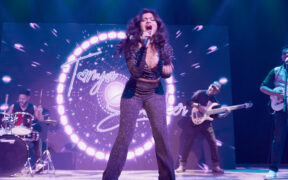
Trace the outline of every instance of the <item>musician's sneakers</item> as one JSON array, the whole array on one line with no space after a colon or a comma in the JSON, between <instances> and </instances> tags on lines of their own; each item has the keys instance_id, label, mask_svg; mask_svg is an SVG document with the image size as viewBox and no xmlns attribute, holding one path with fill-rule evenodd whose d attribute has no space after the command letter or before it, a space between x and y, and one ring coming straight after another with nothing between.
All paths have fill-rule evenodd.
<instances>
[{"instance_id":1,"label":"musician's sneakers","mask_svg":"<svg viewBox=\"0 0 288 180\"><path fill-rule=\"evenodd\" d=\"M212 173L217 174L224 174L224 170L222 169L218 166L212 168Z\"/></svg>"},{"instance_id":2,"label":"musician's sneakers","mask_svg":"<svg viewBox=\"0 0 288 180\"><path fill-rule=\"evenodd\" d=\"M178 173L182 173L186 171L186 167L182 165L181 165L175 170L177 174Z\"/></svg>"},{"instance_id":3,"label":"musician's sneakers","mask_svg":"<svg viewBox=\"0 0 288 180\"><path fill-rule=\"evenodd\" d=\"M265 176L265 178L276 178L277 176L277 172L273 171L274 170L269 170L269 171Z\"/></svg>"}]
</instances>

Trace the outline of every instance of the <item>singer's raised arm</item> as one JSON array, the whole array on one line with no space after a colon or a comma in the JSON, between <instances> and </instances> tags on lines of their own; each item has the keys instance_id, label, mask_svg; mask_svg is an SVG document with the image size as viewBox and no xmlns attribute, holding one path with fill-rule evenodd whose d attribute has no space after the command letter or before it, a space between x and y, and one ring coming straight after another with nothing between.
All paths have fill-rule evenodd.
<instances>
[{"instance_id":1,"label":"singer's raised arm","mask_svg":"<svg viewBox=\"0 0 288 180\"><path fill-rule=\"evenodd\" d=\"M140 78L143 73L144 69L146 54L146 52L147 48L143 46L140 49L136 50L134 50L130 48L125 49L125 55L126 63L128 67L129 71L134 79Z\"/></svg>"}]
</instances>

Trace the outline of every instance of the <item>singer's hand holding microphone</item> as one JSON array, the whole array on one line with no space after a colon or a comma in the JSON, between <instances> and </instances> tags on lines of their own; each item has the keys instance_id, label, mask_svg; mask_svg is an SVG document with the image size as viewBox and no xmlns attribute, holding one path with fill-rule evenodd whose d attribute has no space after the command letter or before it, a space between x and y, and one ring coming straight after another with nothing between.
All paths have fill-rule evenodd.
<instances>
[{"instance_id":1,"label":"singer's hand holding microphone","mask_svg":"<svg viewBox=\"0 0 288 180\"><path fill-rule=\"evenodd\" d=\"M148 45L149 45L152 34L152 30L149 29L149 30L143 32L142 36L143 40L143 46L148 47Z\"/></svg>"}]
</instances>

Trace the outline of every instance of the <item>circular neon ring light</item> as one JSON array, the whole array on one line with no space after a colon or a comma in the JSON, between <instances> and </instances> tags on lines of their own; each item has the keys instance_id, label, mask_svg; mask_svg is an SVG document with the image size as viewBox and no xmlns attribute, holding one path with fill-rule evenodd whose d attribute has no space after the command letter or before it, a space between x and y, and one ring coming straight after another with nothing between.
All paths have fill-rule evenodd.
<instances>
[{"instance_id":1,"label":"circular neon ring light","mask_svg":"<svg viewBox=\"0 0 288 180\"><path fill-rule=\"evenodd\" d=\"M65 88L65 84L67 77L67 75L70 71L72 65L68 65L63 67L59 76L58 83L56 90L57 94L56 98L58 115L60 115L60 121L64 128L65 133L70 136L71 141L78 146L79 149L86 152L86 154L100 160L108 160L110 154L102 151L98 151L95 147L90 146L74 132L73 127L69 126L69 121L65 113L65 109L64 102L65 102L63 94ZM94 36L89 39L82 42L80 46L74 49L73 53L69 55L66 62L70 62L75 60L92 45L96 45L104 41L117 39L121 40L126 38L126 35L124 31L114 32L116 31L112 31L105 33L106 32ZM166 79L166 99L168 107L167 108L167 124L169 125L171 121L171 115L173 110L173 106L175 102L175 97L174 93L175 93L174 79L172 75L170 78ZM127 157L128 160L134 159L135 157L143 155L147 151L151 150L155 142L154 141L153 137L146 141L142 147L137 147L133 150L128 152Z\"/></svg>"}]
</instances>

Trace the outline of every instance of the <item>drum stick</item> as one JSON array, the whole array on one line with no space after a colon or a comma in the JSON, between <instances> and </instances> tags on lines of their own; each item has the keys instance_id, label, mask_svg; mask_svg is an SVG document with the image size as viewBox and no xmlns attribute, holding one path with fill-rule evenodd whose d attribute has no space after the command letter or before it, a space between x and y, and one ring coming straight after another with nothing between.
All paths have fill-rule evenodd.
<instances>
[{"instance_id":1,"label":"drum stick","mask_svg":"<svg viewBox=\"0 0 288 180\"><path fill-rule=\"evenodd\" d=\"M8 104L8 100L9 96L7 93L5 96L5 104L7 105Z\"/></svg>"},{"instance_id":2,"label":"drum stick","mask_svg":"<svg viewBox=\"0 0 288 180\"><path fill-rule=\"evenodd\" d=\"M9 95L7 93L5 96L5 106L4 104L5 108L5 112L4 110L5 114L8 108L8 101Z\"/></svg>"},{"instance_id":3,"label":"drum stick","mask_svg":"<svg viewBox=\"0 0 288 180\"><path fill-rule=\"evenodd\" d=\"M43 104L42 103L42 90L44 89L41 89L40 94L39 105Z\"/></svg>"}]
</instances>

